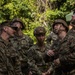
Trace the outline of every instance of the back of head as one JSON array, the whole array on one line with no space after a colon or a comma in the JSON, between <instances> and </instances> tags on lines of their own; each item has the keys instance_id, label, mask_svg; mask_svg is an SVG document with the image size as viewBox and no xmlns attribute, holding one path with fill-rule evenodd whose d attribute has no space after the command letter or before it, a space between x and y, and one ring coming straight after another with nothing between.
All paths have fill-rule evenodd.
<instances>
[{"instance_id":1,"label":"back of head","mask_svg":"<svg viewBox=\"0 0 75 75\"><path fill-rule=\"evenodd\" d=\"M26 28L24 26L24 24L20 18L14 18L11 23L11 25L12 25L17 22L18 22L22 25L22 29Z\"/></svg>"},{"instance_id":2,"label":"back of head","mask_svg":"<svg viewBox=\"0 0 75 75\"><path fill-rule=\"evenodd\" d=\"M34 35L35 36L39 34L44 34L45 36L46 32L46 31L44 27L40 26L39 26L35 28L33 33Z\"/></svg>"},{"instance_id":3,"label":"back of head","mask_svg":"<svg viewBox=\"0 0 75 75\"><path fill-rule=\"evenodd\" d=\"M10 26L10 21L5 21L0 24L0 29L1 29L5 26Z\"/></svg>"}]
</instances>

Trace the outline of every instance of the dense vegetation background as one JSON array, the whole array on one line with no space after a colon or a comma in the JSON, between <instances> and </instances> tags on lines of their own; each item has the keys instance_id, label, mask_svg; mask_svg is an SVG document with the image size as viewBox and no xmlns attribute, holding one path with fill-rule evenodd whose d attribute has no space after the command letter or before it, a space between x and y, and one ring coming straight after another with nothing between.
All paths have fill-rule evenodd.
<instances>
[{"instance_id":1,"label":"dense vegetation background","mask_svg":"<svg viewBox=\"0 0 75 75\"><path fill-rule=\"evenodd\" d=\"M43 26L47 29L48 33L51 29L51 25L53 21L57 18L61 18L65 19L65 15L71 12L72 8L73 10L75 5L75 0L0 0L0 23L6 20L11 20L15 17L17 17L21 18L25 25L25 30L23 31L26 35L27 34L34 39L33 34L33 29L38 26L41 25Z\"/></svg>"}]
</instances>

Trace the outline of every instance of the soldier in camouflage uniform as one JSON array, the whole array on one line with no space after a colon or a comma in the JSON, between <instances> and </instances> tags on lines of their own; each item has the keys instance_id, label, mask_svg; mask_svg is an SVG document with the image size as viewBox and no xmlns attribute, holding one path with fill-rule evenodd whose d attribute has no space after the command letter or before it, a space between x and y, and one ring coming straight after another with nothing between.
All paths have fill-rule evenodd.
<instances>
[{"instance_id":1,"label":"soldier in camouflage uniform","mask_svg":"<svg viewBox=\"0 0 75 75\"><path fill-rule=\"evenodd\" d=\"M59 50L59 57L58 58L54 60L54 65L59 68L63 71L64 75L75 75L75 20L72 20L71 23L73 26L74 27L70 30L69 31L66 36L60 44L60 46L58 50Z\"/></svg>"},{"instance_id":2,"label":"soldier in camouflage uniform","mask_svg":"<svg viewBox=\"0 0 75 75\"><path fill-rule=\"evenodd\" d=\"M33 45L28 51L28 57L30 60L30 62L34 63L36 66L37 64L37 66L41 72L43 72L47 71L47 70L49 67L49 63L47 63L47 60L45 54L48 49L50 49L50 45L47 45L45 42L45 37L46 31L44 27L38 26L40 27L36 27L34 30L34 36L35 36L37 41L36 44Z\"/></svg>"},{"instance_id":3,"label":"soldier in camouflage uniform","mask_svg":"<svg viewBox=\"0 0 75 75\"><path fill-rule=\"evenodd\" d=\"M10 40L14 47L15 47L19 54L21 63L21 67L23 75L28 75L30 70L31 70L31 71L35 69L36 68L35 65L31 64L29 61L28 57L27 56L27 52L29 48L33 45L33 40L28 36L23 34L22 31L24 28L23 22L18 18L14 19L11 23L11 25L18 28L17 31L17 32L15 36L15 37L10 38ZM33 71L33 72L37 73L34 71ZM31 69L32 67L32 70Z\"/></svg>"},{"instance_id":4,"label":"soldier in camouflage uniform","mask_svg":"<svg viewBox=\"0 0 75 75\"><path fill-rule=\"evenodd\" d=\"M58 39L58 31L61 25L61 24L65 24L65 22L61 19L57 19L53 22L52 26L53 32L52 30L49 36L48 36L46 40L48 42L46 43L53 44L54 41Z\"/></svg>"},{"instance_id":5,"label":"soldier in camouflage uniform","mask_svg":"<svg viewBox=\"0 0 75 75\"><path fill-rule=\"evenodd\" d=\"M54 55L54 52L53 51L57 50L60 44L60 43L66 35L66 34L68 31L68 27L67 23L63 20L61 19L56 20L59 22L60 22L60 27L57 34L58 38L57 40L53 42L53 44L50 49L52 50L47 51L47 55L49 56Z\"/></svg>"},{"instance_id":6,"label":"soldier in camouflage uniform","mask_svg":"<svg viewBox=\"0 0 75 75\"><path fill-rule=\"evenodd\" d=\"M58 39L55 41L54 42L52 46L51 45L51 50L47 51L47 55L49 56L51 60L49 61L52 61L56 59L59 55L59 50L58 50L60 46L60 44L65 37L68 31L68 27L67 23L63 20L61 21L65 22L60 26L58 33ZM55 75L61 75L61 71L59 71L61 69L56 69L58 70L58 73L57 71ZM51 64L51 66L52 66L52 65ZM50 68L51 70L51 67Z\"/></svg>"},{"instance_id":7,"label":"soldier in camouflage uniform","mask_svg":"<svg viewBox=\"0 0 75 75\"><path fill-rule=\"evenodd\" d=\"M57 21L60 25L59 29L57 33L58 39L55 41L54 41L52 46L51 47L52 50L56 50L57 48L55 47L57 47L61 44L58 45L59 42L63 40L63 39L66 35L66 34L68 31L68 27L67 23L63 20L62 19L58 19Z\"/></svg>"},{"instance_id":8,"label":"soldier in camouflage uniform","mask_svg":"<svg viewBox=\"0 0 75 75\"><path fill-rule=\"evenodd\" d=\"M9 37L12 36L14 36L14 33L17 31L14 31L18 28L10 26L9 22L7 21L4 22L2 22L0 26L0 32L1 30L0 39L0 75L22 75L20 64L19 57L16 51L12 46L12 45L9 41Z\"/></svg>"},{"instance_id":9,"label":"soldier in camouflage uniform","mask_svg":"<svg viewBox=\"0 0 75 75\"><path fill-rule=\"evenodd\" d=\"M27 35L23 34L22 30L26 29L25 28L23 22L20 20L22 19L17 18L13 19L13 21L11 23L11 25L18 28L17 30L17 34L16 32L14 39L13 38L11 42L13 43L14 41L16 44L16 40L15 42L16 38L20 43L20 45L21 49L25 49L25 51L29 49L33 44L33 40ZM18 47L13 44L13 45L15 48Z\"/></svg>"}]
</instances>

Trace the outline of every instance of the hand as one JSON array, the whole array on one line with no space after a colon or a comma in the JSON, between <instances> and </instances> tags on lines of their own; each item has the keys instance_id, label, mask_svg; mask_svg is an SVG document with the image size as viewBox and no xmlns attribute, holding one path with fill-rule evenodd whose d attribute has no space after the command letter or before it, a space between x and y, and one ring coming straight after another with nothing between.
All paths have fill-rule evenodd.
<instances>
[{"instance_id":1,"label":"hand","mask_svg":"<svg viewBox=\"0 0 75 75\"><path fill-rule=\"evenodd\" d=\"M56 66L60 65L60 61L59 58L55 60L54 61L54 65Z\"/></svg>"},{"instance_id":2,"label":"hand","mask_svg":"<svg viewBox=\"0 0 75 75\"><path fill-rule=\"evenodd\" d=\"M46 73L42 73L42 75L50 75L50 72L44 72Z\"/></svg>"},{"instance_id":3,"label":"hand","mask_svg":"<svg viewBox=\"0 0 75 75\"><path fill-rule=\"evenodd\" d=\"M46 73L45 71L45 75L50 75L52 73L48 70Z\"/></svg>"},{"instance_id":4,"label":"hand","mask_svg":"<svg viewBox=\"0 0 75 75\"><path fill-rule=\"evenodd\" d=\"M28 75L32 75L32 72L30 70Z\"/></svg>"},{"instance_id":5,"label":"hand","mask_svg":"<svg viewBox=\"0 0 75 75\"><path fill-rule=\"evenodd\" d=\"M42 75L47 75L44 73L42 73Z\"/></svg>"},{"instance_id":6,"label":"hand","mask_svg":"<svg viewBox=\"0 0 75 75\"><path fill-rule=\"evenodd\" d=\"M54 56L54 51L52 50L48 50L47 53L48 56Z\"/></svg>"}]
</instances>

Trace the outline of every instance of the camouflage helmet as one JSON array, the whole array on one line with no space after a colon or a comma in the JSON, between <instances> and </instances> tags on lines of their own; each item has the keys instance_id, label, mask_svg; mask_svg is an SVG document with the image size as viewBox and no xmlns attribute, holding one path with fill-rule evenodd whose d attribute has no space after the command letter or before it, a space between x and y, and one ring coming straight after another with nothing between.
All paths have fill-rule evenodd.
<instances>
[{"instance_id":1,"label":"camouflage helmet","mask_svg":"<svg viewBox=\"0 0 75 75\"><path fill-rule=\"evenodd\" d=\"M11 26L10 23L9 19L8 21L5 21L0 24L0 28L3 28L5 26Z\"/></svg>"},{"instance_id":2,"label":"camouflage helmet","mask_svg":"<svg viewBox=\"0 0 75 75\"><path fill-rule=\"evenodd\" d=\"M8 20L3 22L0 24L0 29L2 30L4 26L8 26L15 30L17 30L17 27L12 27L14 26L10 25L10 21Z\"/></svg>"},{"instance_id":3,"label":"camouflage helmet","mask_svg":"<svg viewBox=\"0 0 75 75\"><path fill-rule=\"evenodd\" d=\"M54 26L57 24L62 24L66 29L68 32L68 26L66 22L67 21L65 21L62 19L57 19L53 22L52 27L54 30Z\"/></svg>"},{"instance_id":4,"label":"camouflage helmet","mask_svg":"<svg viewBox=\"0 0 75 75\"><path fill-rule=\"evenodd\" d=\"M46 31L44 27L39 26L35 28L33 33L34 35L35 36L39 34L44 34L45 36L46 32Z\"/></svg>"},{"instance_id":5,"label":"camouflage helmet","mask_svg":"<svg viewBox=\"0 0 75 75\"><path fill-rule=\"evenodd\" d=\"M17 18L14 18L11 23L12 26L15 22L19 22L22 26L22 30L25 28L23 23L21 19Z\"/></svg>"},{"instance_id":6,"label":"camouflage helmet","mask_svg":"<svg viewBox=\"0 0 75 75\"><path fill-rule=\"evenodd\" d=\"M72 26L75 25L75 19L73 20L71 20L70 23Z\"/></svg>"}]
</instances>

